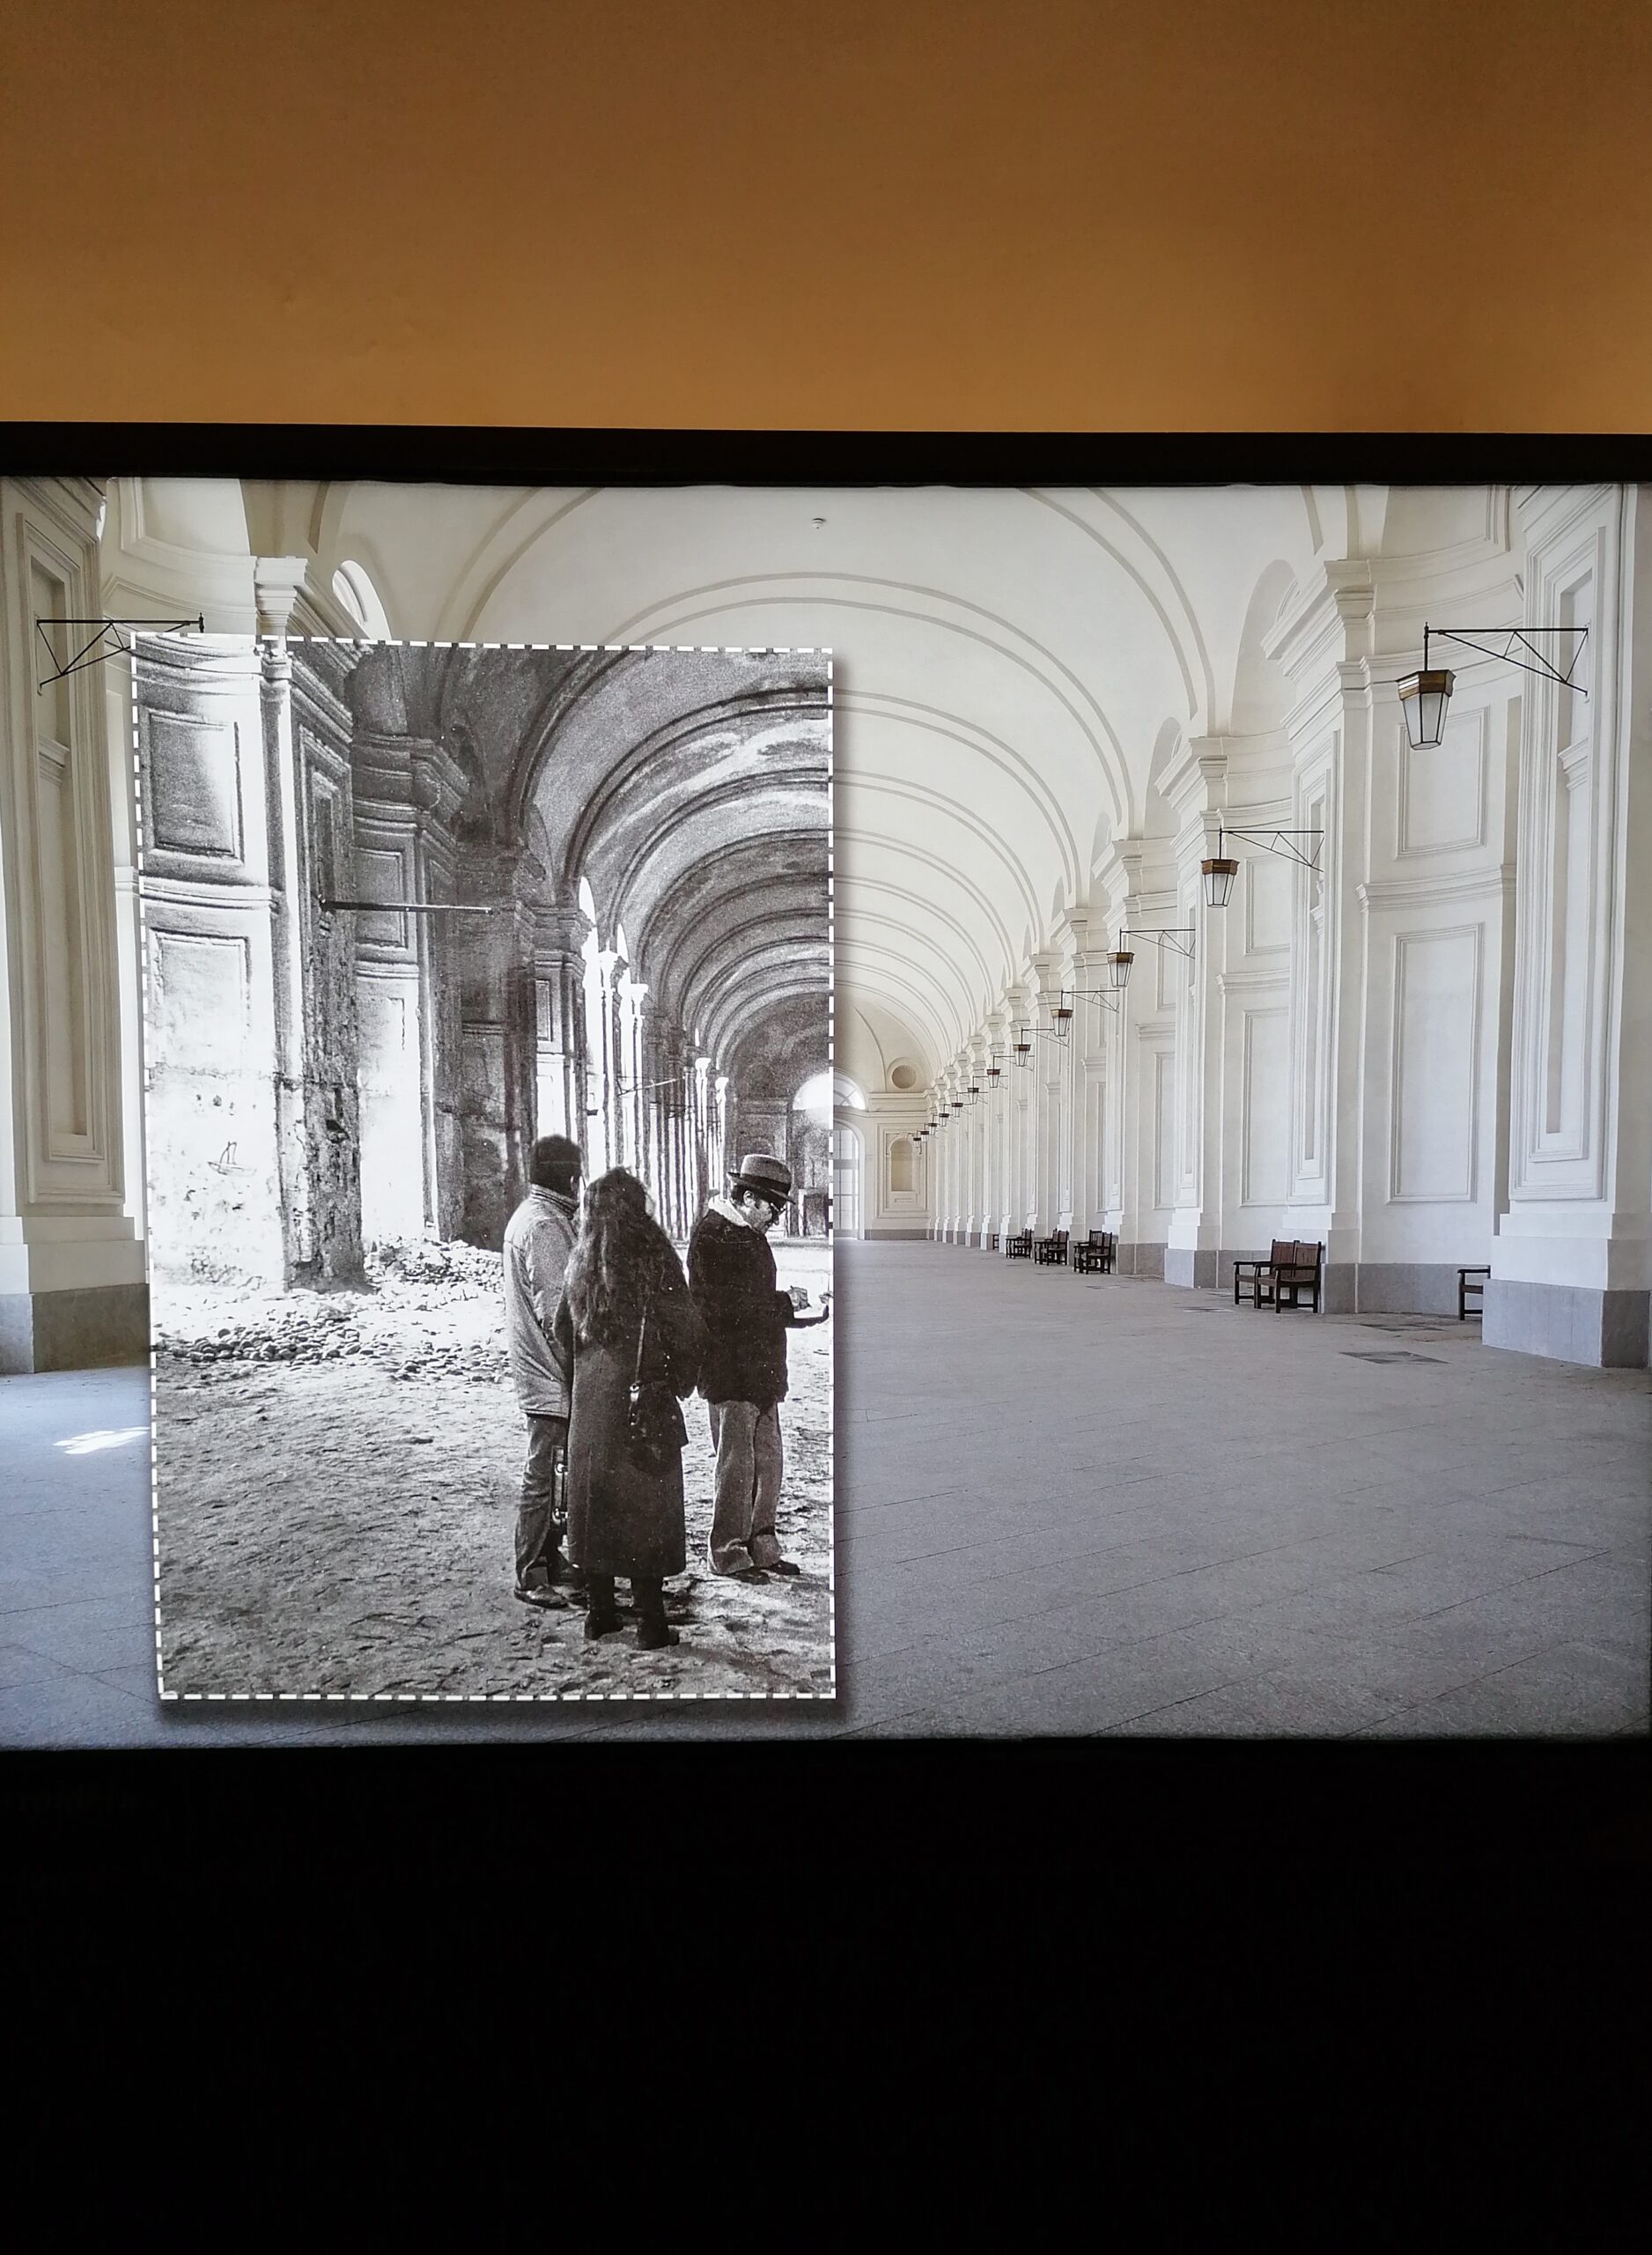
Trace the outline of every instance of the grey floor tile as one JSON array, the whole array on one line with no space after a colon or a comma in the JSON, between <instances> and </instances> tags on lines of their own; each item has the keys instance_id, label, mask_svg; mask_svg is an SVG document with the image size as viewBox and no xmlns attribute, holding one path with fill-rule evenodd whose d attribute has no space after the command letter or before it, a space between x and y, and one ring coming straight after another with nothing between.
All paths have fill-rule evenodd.
<instances>
[{"instance_id":1,"label":"grey floor tile","mask_svg":"<svg viewBox=\"0 0 1652 2255\"><path fill-rule=\"evenodd\" d=\"M75 1671L68 1670L48 1654L35 1652L21 1645L9 1644L0 1646L0 1691L10 1691Z\"/></svg>"},{"instance_id":2,"label":"grey floor tile","mask_svg":"<svg viewBox=\"0 0 1652 2255\"><path fill-rule=\"evenodd\" d=\"M0 1747L127 1746L144 1743L158 1737L160 1717L129 1691L91 1675L64 1672L0 1693Z\"/></svg>"},{"instance_id":3,"label":"grey floor tile","mask_svg":"<svg viewBox=\"0 0 1652 2255\"><path fill-rule=\"evenodd\" d=\"M6 1633L10 1641L52 1659L66 1669L84 1672L139 1666L152 1662L155 1646L152 1609L136 1596L130 1599L92 1601L43 1607L6 1616Z\"/></svg>"},{"instance_id":4,"label":"grey floor tile","mask_svg":"<svg viewBox=\"0 0 1652 2255\"><path fill-rule=\"evenodd\" d=\"M1634 1373L1588 1373L1484 1350L1474 1339L1392 1338L1351 1320L1253 1317L1143 1281L1056 1279L934 1246L843 1247L837 1452L842 1696L837 1709L774 1719L700 1711L372 1712L181 1719L144 1694L152 1664L146 1453L140 1447L65 1459L55 1442L77 1431L122 1430L147 1415L146 1371L0 1382L6 1439L33 1418L0 1508L0 1574L27 1603L0 1619L0 1729L104 1734L86 1742L369 1744L526 1736L853 1735L1092 1730L1147 1735L1497 1734L1625 1712L1624 1676L1645 1685L1652 1579L1652 1402ZM1346 1347L1397 1343L1440 1355L1439 1364L1380 1369L1347 1359ZM1197 1425L1185 1416L1191 1368L1202 1408ZM917 1367L903 1344L920 1334L932 1355Z\"/></svg>"}]
</instances>

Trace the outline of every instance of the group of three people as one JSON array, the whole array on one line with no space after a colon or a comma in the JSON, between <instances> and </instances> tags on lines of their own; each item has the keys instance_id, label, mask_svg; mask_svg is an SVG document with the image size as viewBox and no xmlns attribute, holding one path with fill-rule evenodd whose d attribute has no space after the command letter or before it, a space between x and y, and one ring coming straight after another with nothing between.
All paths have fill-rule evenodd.
<instances>
[{"instance_id":1,"label":"group of three people","mask_svg":"<svg viewBox=\"0 0 1652 2255\"><path fill-rule=\"evenodd\" d=\"M505 1231L504 1271L509 1364L529 1434L515 1537L516 1597L541 1608L564 1604L556 1585L570 1569L584 1586L587 1638L619 1629L615 1579L629 1579L644 1650L677 1642L665 1618L663 1581L686 1570L681 1401L697 1389L707 1401L716 1464L709 1562L716 1574L755 1581L800 1571L782 1553L776 1526L784 1464L778 1404L787 1393L787 1330L828 1320L830 1293L820 1313L807 1315L808 1292L779 1290L768 1234L790 1201L791 1170L771 1154L751 1154L731 1174L726 1195L712 1198L690 1238L687 1275L639 1179L618 1167L591 1182L579 1213L580 1150L569 1138L545 1136L532 1148L529 1190ZM559 1499L565 1504L567 1558L563 1557Z\"/></svg>"}]
</instances>

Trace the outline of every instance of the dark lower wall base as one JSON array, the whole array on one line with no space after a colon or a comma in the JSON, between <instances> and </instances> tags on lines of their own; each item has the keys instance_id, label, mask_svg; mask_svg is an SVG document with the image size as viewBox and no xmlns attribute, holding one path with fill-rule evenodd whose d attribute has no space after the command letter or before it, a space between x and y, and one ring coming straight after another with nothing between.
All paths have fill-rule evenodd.
<instances>
[{"instance_id":1,"label":"dark lower wall base","mask_svg":"<svg viewBox=\"0 0 1652 2255\"><path fill-rule=\"evenodd\" d=\"M1215 1251L1166 1246L1163 1254L1163 1278L1166 1283L1186 1288L1217 1289L1221 1280L1221 1263L1227 1261L1227 1279L1231 1288L1232 1256L1221 1254Z\"/></svg>"},{"instance_id":2,"label":"dark lower wall base","mask_svg":"<svg viewBox=\"0 0 1652 2255\"><path fill-rule=\"evenodd\" d=\"M1324 1312L1346 1313L1408 1313L1457 1318L1458 1276L1456 1264L1333 1263L1324 1274ZM1181 1248L1167 1249L1164 1275L1167 1283L1218 1290L1232 1295L1235 1262L1266 1259L1269 1246L1198 1253Z\"/></svg>"},{"instance_id":3,"label":"dark lower wall base","mask_svg":"<svg viewBox=\"0 0 1652 2255\"><path fill-rule=\"evenodd\" d=\"M1458 1276L1457 1264L1361 1263L1355 1272L1358 1312L1405 1312L1458 1317Z\"/></svg>"},{"instance_id":4,"label":"dark lower wall base","mask_svg":"<svg viewBox=\"0 0 1652 2255\"><path fill-rule=\"evenodd\" d=\"M1586 1288L1488 1279L1486 1285L1482 1339L1486 1344L1596 1367L1645 1368L1652 1357L1652 1296L1644 1291L1590 1290Z\"/></svg>"},{"instance_id":5,"label":"dark lower wall base","mask_svg":"<svg viewBox=\"0 0 1652 2255\"><path fill-rule=\"evenodd\" d=\"M1166 1274L1166 1246L1157 1243L1121 1243L1117 1248L1117 1273L1162 1280Z\"/></svg>"},{"instance_id":6,"label":"dark lower wall base","mask_svg":"<svg viewBox=\"0 0 1652 2255\"><path fill-rule=\"evenodd\" d=\"M922 1227L894 1227L869 1226L864 1232L865 1241L928 1241L931 1234L928 1229Z\"/></svg>"},{"instance_id":7,"label":"dark lower wall base","mask_svg":"<svg viewBox=\"0 0 1652 2255\"><path fill-rule=\"evenodd\" d=\"M150 1342L148 1286L141 1283L95 1288L0 1296L0 1373L16 1374L144 1362L148 1359Z\"/></svg>"}]
</instances>

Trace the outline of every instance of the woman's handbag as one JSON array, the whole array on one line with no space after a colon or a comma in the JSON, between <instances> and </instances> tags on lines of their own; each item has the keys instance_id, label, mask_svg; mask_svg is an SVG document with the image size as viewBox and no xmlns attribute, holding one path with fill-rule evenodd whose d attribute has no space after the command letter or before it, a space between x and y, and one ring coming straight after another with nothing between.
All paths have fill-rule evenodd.
<instances>
[{"instance_id":1,"label":"woman's handbag","mask_svg":"<svg viewBox=\"0 0 1652 2255\"><path fill-rule=\"evenodd\" d=\"M676 1397L669 1385L659 1380L645 1381L642 1374L650 1305L646 1295L639 1327L637 1356L629 1392L627 1418L627 1448L630 1460L637 1470L656 1475L665 1473L687 1444L687 1430Z\"/></svg>"}]
</instances>

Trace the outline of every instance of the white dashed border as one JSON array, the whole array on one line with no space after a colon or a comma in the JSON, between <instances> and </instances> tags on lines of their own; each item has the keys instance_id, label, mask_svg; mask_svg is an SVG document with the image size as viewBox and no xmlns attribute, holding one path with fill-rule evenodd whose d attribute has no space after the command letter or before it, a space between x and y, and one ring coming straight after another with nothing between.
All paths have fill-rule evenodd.
<instances>
[{"instance_id":1,"label":"white dashed border","mask_svg":"<svg viewBox=\"0 0 1652 2255\"><path fill-rule=\"evenodd\" d=\"M827 1703L837 1697L837 1549L835 1447L829 1448L831 1478L828 1586L831 1673L830 1690L710 1691L662 1689L462 1692L181 1692L166 1689L162 1652L156 1352L151 1312L150 1356L151 1534L157 1696L166 1704L228 1706L292 1704L446 1705L639 1704L725 1705ZM835 720L833 652L823 646L784 646L469 641L365 636L234 634L209 638L257 646L267 642L335 645L365 650L386 647L606 654L654 654L749 656L816 656L825 658L828 726L828 1071L835 1074ZM138 678L140 634L134 634L130 651L132 782L136 847L140 1000L139 1051L147 1158L150 991ZM830 1438L836 1438L836 1305L833 1297Z\"/></svg>"}]
</instances>

